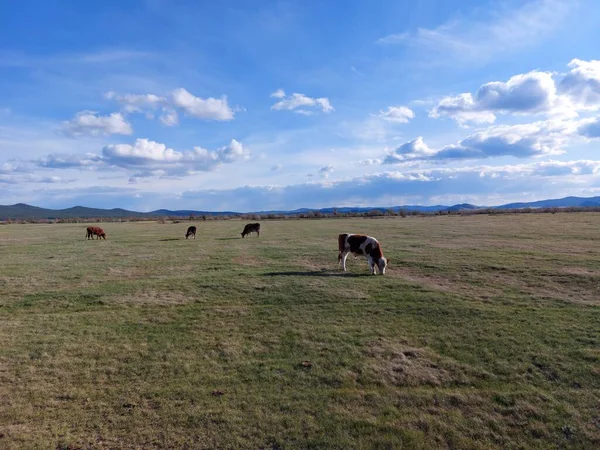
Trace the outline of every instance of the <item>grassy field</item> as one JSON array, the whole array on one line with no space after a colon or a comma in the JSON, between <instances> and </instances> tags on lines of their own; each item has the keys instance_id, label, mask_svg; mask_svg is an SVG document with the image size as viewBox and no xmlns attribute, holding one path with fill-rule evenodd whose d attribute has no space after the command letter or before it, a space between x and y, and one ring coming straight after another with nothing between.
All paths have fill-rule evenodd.
<instances>
[{"instance_id":1,"label":"grassy field","mask_svg":"<svg viewBox=\"0 0 600 450\"><path fill-rule=\"evenodd\" d=\"M263 221L261 237L240 238L242 221L197 222L197 240L183 239L188 223L103 223L108 241L85 241L85 225L0 225L0 449L150 448L313 449L385 449L598 448L600 441L600 214L590 213L457 217ZM366 233L377 237L391 263L385 276L370 276L365 259L348 259L349 273L343 274L337 266L337 233Z\"/></svg>"}]
</instances>

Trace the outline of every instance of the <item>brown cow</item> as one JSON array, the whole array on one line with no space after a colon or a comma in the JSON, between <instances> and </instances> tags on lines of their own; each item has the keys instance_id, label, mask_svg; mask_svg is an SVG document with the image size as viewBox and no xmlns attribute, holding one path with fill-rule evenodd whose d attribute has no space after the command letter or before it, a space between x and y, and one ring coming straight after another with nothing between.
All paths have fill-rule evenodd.
<instances>
[{"instance_id":1,"label":"brown cow","mask_svg":"<svg viewBox=\"0 0 600 450\"><path fill-rule=\"evenodd\" d=\"M187 240L189 236L193 236L195 240L196 230L196 226L191 226L189 227L188 228L185 237Z\"/></svg>"},{"instance_id":2,"label":"brown cow","mask_svg":"<svg viewBox=\"0 0 600 450\"><path fill-rule=\"evenodd\" d=\"M259 237L260 233L260 224L258 223L252 223L245 225L245 226L241 234L242 238L244 238L247 234L248 236L251 232L255 232L257 233L257 237Z\"/></svg>"},{"instance_id":3,"label":"brown cow","mask_svg":"<svg viewBox=\"0 0 600 450\"><path fill-rule=\"evenodd\" d=\"M93 236L96 235L97 239L104 238L106 241L106 234L102 228L94 226L91 226L87 227L87 233L86 235L87 239L94 239Z\"/></svg>"},{"instance_id":4,"label":"brown cow","mask_svg":"<svg viewBox=\"0 0 600 450\"><path fill-rule=\"evenodd\" d=\"M338 238L339 247L338 262L342 264L343 271L346 271L346 258L350 252L356 256L364 255L367 259L370 268L371 274L375 274L375 265L379 270L380 274L384 276L389 259L384 258L380 243L374 238L366 235L348 234L340 234Z\"/></svg>"}]
</instances>

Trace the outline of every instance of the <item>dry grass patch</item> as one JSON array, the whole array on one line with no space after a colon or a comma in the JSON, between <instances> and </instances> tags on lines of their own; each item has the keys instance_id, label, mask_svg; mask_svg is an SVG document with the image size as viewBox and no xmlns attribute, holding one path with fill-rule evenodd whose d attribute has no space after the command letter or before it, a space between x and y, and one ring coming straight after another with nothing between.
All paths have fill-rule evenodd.
<instances>
[{"instance_id":1,"label":"dry grass patch","mask_svg":"<svg viewBox=\"0 0 600 450\"><path fill-rule=\"evenodd\" d=\"M440 387L471 384L474 377L481 377L485 374L465 365L444 357L427 348L421 348L410 346L404 340L394 341L380 337L378 340L367 344L363 352L368 359L367 366L374 376L383 380L383 384L391 383L396 386L409 386L413 387L422 386Z\"/></svg>"},{"instance_id":2,"label":"dry grass patch","mask_svg":"<svg viewBox=\"0 0 600 450\"><path fill-rule=\"evenodd\" d=\"M195 301L195 299L184 293L176 291L143 290L130 295L116 295L105 297L103 297L102 302L108 305L113 305L134 306L138 305L155 306L172 306L185 305Z\"/></svg>"}]
</instances>

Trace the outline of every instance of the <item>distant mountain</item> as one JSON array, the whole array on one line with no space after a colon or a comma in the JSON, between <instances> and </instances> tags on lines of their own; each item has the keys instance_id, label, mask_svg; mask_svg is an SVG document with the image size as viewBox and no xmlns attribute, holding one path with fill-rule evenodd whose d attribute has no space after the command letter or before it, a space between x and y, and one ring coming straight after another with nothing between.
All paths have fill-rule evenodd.
<instances>
[{"instance_id":1,"label":"distant mountain","mask_svg":"<svg viewBox=\"0 0 600 450\"><path fill-rule=\"evenodd\" d=\"M482 207L470 204L464 203L463 204L459 204L451 206L452 207L447 208L448 211L456 211L469 210L473 210L482 208Z\"/></svg>"},{"instance_id":2,"label":"distant mountain","mask_svg":"<svg viewBox=\"0 0 600 450\"><path fill-rule=\"evenodd\" d=\"M0 206L0 220L15 219L19 220L28 219L87 218L150 217L159 217L170 216L174 217L209 216L237 215L242 213L230 211L219 211L173 210L161 209L146 213L126 210L118 208L110 209L91 208L80 206L64 209L55 210L42 208L20 203L13 205ZM572 196L559 199L551 199L529 202L510 203L493 207L479 206L466 203L451 206L439 205L428 206L418 205L409 205L386 207L331 207L318 209L304 208L292 210L281 210L257 211L256 214L282 214L286 215L297 214L305 214L316 211L326 214L330 214L336 211L341 214L348 213L363 213L375 210L385 211L392 210L397 213L401 211L434 213L440 211L453 211L472 210L484 208L505 209L569 207L600 207L600 197L581 198Z\"/></svg>"},{"instance_id":3,"label":"distant mountain","mask_svg":"<svg viewBox=\"0 0 600 450\"><path fill-rule=\"evenodd\" d=\"M600 197L583 198L579 197L570 196L559 199L550 199L525 203L523 202L505 204L495 207L498 209L509 209L532 208L541 208L564 207L579 207L600 206Z\"/></svg>"},{"instance_id":4,"label":"distant mountain","mask_svg":"<svg viewBox=\"0 0 600 450\"><path fill-rule=\"evenodd\" d=\"M65 209L54 210L42 208L21 203L6 206L0 205L0 220L13 219L44 219L67 218L73 218L78 217L82 218L109 217L141 217L146 215L144 213L129 211L117 208L113 209L100 209L77 206Z\"/></svg>"}]
</instances>

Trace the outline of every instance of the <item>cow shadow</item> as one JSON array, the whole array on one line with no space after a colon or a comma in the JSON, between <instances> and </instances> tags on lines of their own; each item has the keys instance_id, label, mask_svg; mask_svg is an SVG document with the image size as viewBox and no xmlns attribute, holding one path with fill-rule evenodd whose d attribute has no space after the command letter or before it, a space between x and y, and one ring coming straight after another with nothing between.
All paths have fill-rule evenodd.
<instances>
[{"instance_id":1,"label":"cow shadow","mask_svg":"<svg viewBox=\"0 0 600 450\"><path fill-rule=\"evenodd\" d=\"M158 240L160 241L171 241L182 240L182 238L167 238L163 239Z\"/></svg>"},{"instance_id":2,"label":"cow shadow","mask_svg":"<svg viewBox=\"0 0 600 450\"><path fill-rule=\"evenodd\" d=\"M215 238L215 240L232 240L243 239L240 237L230 237L226 238Z\"/></svg>"},{"instance_id":3,"label":"cow shadow","mask_svg":"<svg viewBox=\"0 0 600 450\"><path fill-rule=\"evenodd\" d=\"M263 276L273 277L280 276L291 276L314 277L342 277L355 278L369 276L373 276L369 274L362 274L343 272L329 272L324 269L323 270L313 271L292 271L270 272L264 273Z\"/></svg>"}]
</instances>

